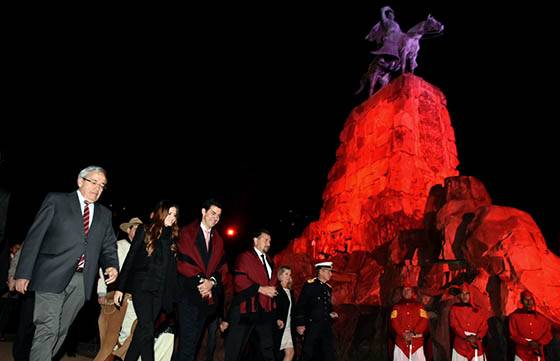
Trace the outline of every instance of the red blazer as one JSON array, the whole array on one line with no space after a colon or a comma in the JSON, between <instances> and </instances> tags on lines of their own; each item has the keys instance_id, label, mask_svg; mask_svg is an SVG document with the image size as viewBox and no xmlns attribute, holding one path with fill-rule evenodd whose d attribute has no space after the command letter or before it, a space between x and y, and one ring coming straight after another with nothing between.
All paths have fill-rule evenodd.
<instances>
[{"instance_id":1,"label":"red blazer","mask_svg":"<svg viewBox=\"0 0 560 361\"><path fill-rule=\"evenodd\" d=\"M429 322L427 313L420 303L414 302L408 302L404 301L394 305L391 314L391 326L395 333L396 346L400 348L406 356L409 353L407 344L402 334L408 330L420 335L421 333L422 337L416 337L412 339L412 353L416 352L417 349L423 346L424 340L424 335L428 333L429 326Z\"/></svg>"},{"instance_id":2,"label":"red blazer","mask_svg":"<svg viewBox=\"0 0 560 361\"><path fill-rule=\"evenodd\" d=\"M247 314L267 312L271 312L274 308L274 303L272 298L263 295L258 292L259 286L272 286L276 287L277 280L275 267L270 257L267 254L267 261L272 268L270 281L265 272L264 265L253 248L240 254L237 259L234 269L234 289L236 296L240 298L240 310L241 314Z\"/></svg>"},{"instance_id":3,"label":"red blazer","mask_svg":"<svg viewBox=\"0 0 560 361\"><path fill-rule=\"evenodd\" d=\"M195 289L198 284L198 278L202 277L207 279L214 277L218 286L222 286L222 280L226 279L228 268L225 257L223 241L218 232L212 229L211 233L210 248L210 257L206 266L204 262L197 245L197 238L202 231L200 227L200 221L197 220L181 229L178 240L176 241L177 251L177 270L179 274L192 281L190 287Z\"/></svg>"},{"instance_id":4,"label":"red blazer","mask_svg":"<svg viewBox=\"0 0 560 361\"><path fill-rule=\"evenodd\" d=\"M451 329L455 337L453 347L456 351L458 353L469 360L471 360L475 355L474 349L466 339L465 331L475 333L477 338L478 353L479 357L483 354L482 339L486 334L488 330L487 318L486 314L483 310L473 307L469 304L458 303L451 307L449 317Z\"/></svg>"},{"instance_id":5,"label":"red blazer","mask_svg":"<svg viewBox=\"0 0 560 361\"><path fill-rule=\"evenodd\" d=\"M518 309L509 315L509 328L511 337L516 345L516 355L524 361L537 361L537 355L533 352L533 348L528 345L527 338L540 344L541 360L544 361L544 357L543 346L552 341L551 326L550 322L541 314L538 312L528 312L522 309Z\"/></svg>"}]
</instances>

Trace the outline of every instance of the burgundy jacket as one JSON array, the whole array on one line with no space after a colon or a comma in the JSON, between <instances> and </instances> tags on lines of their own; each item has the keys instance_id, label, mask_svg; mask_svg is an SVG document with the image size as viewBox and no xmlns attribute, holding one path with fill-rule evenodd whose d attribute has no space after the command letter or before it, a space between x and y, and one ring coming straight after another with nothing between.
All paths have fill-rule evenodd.
<instances>
[{"instance_id":1,"label":"burgundy jacket","mask_svg":"<svg viewBox=\"0 0 560 361\"><path fill-rule=\"evenodd\" d=\"M209 279L213 277L217 283L213 290L213 298L217 293L218 289L222 288L222 282L227 276L228 268L225 257L223 240L215 229L211 229L210 244L210 248L207 253L205 249L204 237L200 225L200 220L197 220L181 229L178 240L176 241L177 249L177 269L178 273L182 278L183 295L187 294L187 297L197 297L201 300L197 287L201 278ZM210 299L210 304L217 300Z\"/></svg>"},{"instance_id":2,"label":"burgundy jacket","mask_svg":"<svg viewBox=\"0 0 560 361\"><path fill-rule=\"evenodd\" d=\"M269 280L262 262L253 248L240 254L237 259L234 269L234 289L236 297L240 298L240 314L256 314L269 313L274 310L274 300L257 292L260 286L272 286L276 287L277 280L275 268L271 258L267 256L267 263L272 267L271 279Z\"/></svg>"}]
</instances>

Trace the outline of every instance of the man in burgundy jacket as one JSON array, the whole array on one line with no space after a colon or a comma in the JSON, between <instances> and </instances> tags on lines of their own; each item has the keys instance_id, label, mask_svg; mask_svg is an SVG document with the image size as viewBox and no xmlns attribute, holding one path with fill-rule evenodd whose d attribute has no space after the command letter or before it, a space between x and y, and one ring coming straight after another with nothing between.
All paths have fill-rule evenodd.
<instances>
[{"instance_id":1,"label":"man in burgundy jacket","mask_svg":"<svg viewBox=\"0 0 560 361\"><path fill-rule=\"evenodd\" d=\"M267 254L270 248L271 238L270 233L265 230L259 230L253 239L253 247L238 256L234 269L234 287L235 295L230 310L228 320L230 327L225 343L225 361L239 361L253 330L257 333L263 361L274 361L272 325L274 321L273 313L274 307L274 298L277 294L275 268L271 258Z\"/></svg>"},{"instance_id":2,"label":"man in burgundy jacket","mask_svg":"<svg viewBox=\"0 0 560 361\"><path fill-rule=\"evenodd\" d=\"M201 335L208 318L213 316L223 294L223 280L228 271L225 257L223 240L213 227L219 222L223 207L215 200L210 199L204 202L201 210L202 220L197 220L181 229L177 244L177 267L180 290L178 309L178 317L180 330L179 339L179 361L194 361L196 357L196 349Z\"/></svg>"}]
</instances>

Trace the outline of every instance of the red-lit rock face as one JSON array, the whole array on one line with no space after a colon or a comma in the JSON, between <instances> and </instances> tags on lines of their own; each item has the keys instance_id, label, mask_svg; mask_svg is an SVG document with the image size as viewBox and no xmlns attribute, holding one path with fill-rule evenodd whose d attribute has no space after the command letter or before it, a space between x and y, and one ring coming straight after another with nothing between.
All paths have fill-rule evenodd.
<instances>
[{"instance_id":1,"label":"red-lit rock face","mask_svg":"<svg viewBox=\"0 0 560 361\"><path fill-rule=\"evenodd\" d=\"M340 137L341 143L337 151L337 159L328 176L328 183L323 194L324 203L319 220L309 225L300 238L292 242L285 254L306 254L309 264L328 255L337 259L337 266L342 272L335 274L332 281L340 280L344 285L335 290L335 298L342 302L357 302L379 304L383 291L379 284L380 272L388 257L396 264L403 261L409 250L403 237L399 236L402 231L422 228L425 209L429 191L436 184L443 184L445 178L457 175L456 168L458 164L454 133L451 126L445 98L441 91L419 78L411 75L406 75L394 81L355 109L348 118ZM350 264L346 256L360 251L364 256ZM400 271L395 269L395 278L399 277ZM418 235L411 235L418 242ZM306 272L306 276L314 276Z\"/></svg>"},{"instance_id":2,"label":"red-lit rock face","mask_svg":"<svg viewBox=\"0 0 560 361\"><path fill-rule=\"evenodd\" d=\"M490 295L500 308L503 313L508 314L520 306L520 293L525 289L531 291L535 297L538 310L543 313L555 323L560 325L560 258L555 255L548 250L544 239L537 225L529 214L513 208L496 206L486 206L478 209L474 219L469 225L467 240L463 247L465 255L470 264L492 276L498 276L505 286L503 290Z\"/></svg>"},{"instance_id":3,"label":"red-lit rock face","mask_svg":"<svg viewBox=\"0 0 560 361\"><path fill-rule=\"evenodd\" d=\"M348 118L340 137L341 143L337 151L337 159L329 174L320 219L307 227L301 237L291 242L287 249L276 257L276 263L289 265L293 268L294 288L298 290L305 279L314 276L313 263L326 258L334 262L336 272L332 276L333 302L377 305L390 303L396 298L395 289L404 283L417 282L424 295L442 295L451 284L466 280L471 283L473 302L490 315L507 315L519 306L520 292L528 288L535 296L538 310L560 326L560 259L548 250L540 230L529 215L519 210L492 205L491 199L483 184L475 178L456 174L457 158L453 131L441 92L418 77L407 75L395 80L355 109ZM445 293L441 302L452 302L450 294Z\"/></svg>"},{"instance_id":4,"label":"red-lit rock face","mask_svg":"<svg viewBox=\"0 0 560 361\"><path fill-rule=\"evenodd\" d=\"M329 173L327 186L323 194L324 203L319 221L309 227L304 236L295 242L295 252L307 252L311 240L316 240L313 249L316 257L322 252L333 254L338 251L368 251L385 244L394 238L398 229L407 228L417 228L421 226L428 193L433 184L443 184L444 178L458 174L455 167L458 165L454 134L445 104L445 98L439 90L415 76L403 76L355 109L348 118L340 137L341 143L337 151L337 161Z\"/></svg>"}]
</instances>

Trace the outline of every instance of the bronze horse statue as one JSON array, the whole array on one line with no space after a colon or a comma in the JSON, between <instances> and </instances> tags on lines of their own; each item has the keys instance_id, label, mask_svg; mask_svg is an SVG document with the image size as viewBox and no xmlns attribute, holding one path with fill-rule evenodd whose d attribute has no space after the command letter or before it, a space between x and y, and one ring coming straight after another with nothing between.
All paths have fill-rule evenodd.
<instances>
[{"instance_id":1,"label":"bronze horse statue","mask_svg":"<svg viewBox=\"0 0 560 361\"><path fill-rule=\"evenodd\" d=\"M418 66L416 60L420 46L419 42L421 38L427 35L438 35L443 32L444 26L429 14L427 19L417 24L404 33L400 29L399 25L394 20L394 15L389 7L382 8L382 21L376 24L365 39L381 44L380 49L371 52L376 56L369 65L367 73L363 76L360 83L360 87L356 94L360 93L364 88L368 80L370 84L369 94L370 96L389 82L392 75L399 72L403 73L407 72L414 73L415 68Z\"/></svg>"}]
</instances>

